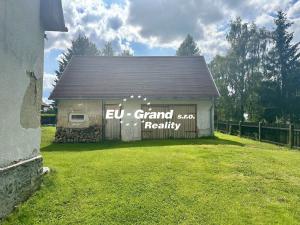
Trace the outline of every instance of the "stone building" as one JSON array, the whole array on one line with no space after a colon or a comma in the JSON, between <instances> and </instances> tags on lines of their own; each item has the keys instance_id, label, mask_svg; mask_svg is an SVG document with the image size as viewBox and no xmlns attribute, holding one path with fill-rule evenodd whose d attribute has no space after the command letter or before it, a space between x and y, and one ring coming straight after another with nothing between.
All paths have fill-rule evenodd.
<instances>
[{"instance_id":1,"label":"stone building","mask_svg":"<svg viewBox=\"0 0 300 225\"><path fill-rule=\"evenodd\" d=\"M42 168L42 158L40 155L40 140L41 136L40 123L40 115L42 91L43 73L43 58L45 31L67 31L64 21L61 0L0 0L0 7L0 98L0 197L0 218L4 217L13 209L15 205L29 197L40 185Z\"/></svg>"},{"instance_id":2,"label":"stone building","mask_svg":"<svg viewBox=\"0 0 300 225\"><path fill-rule=\"evenodd\" d=\"M203 56L187 57L114 57L92 56L75 56L71 60L50 98L57 100L58 106L56 142L96 142L107 139L120 139L124 141L131 141L145 139L191 138L205 136L213 135L214 100L219 94ZM124 115L120 117L109 116L115 112L121 115L123 110ZM172 118L164 118L163 113L172 113Z\"/></svg>"}]
</instances>

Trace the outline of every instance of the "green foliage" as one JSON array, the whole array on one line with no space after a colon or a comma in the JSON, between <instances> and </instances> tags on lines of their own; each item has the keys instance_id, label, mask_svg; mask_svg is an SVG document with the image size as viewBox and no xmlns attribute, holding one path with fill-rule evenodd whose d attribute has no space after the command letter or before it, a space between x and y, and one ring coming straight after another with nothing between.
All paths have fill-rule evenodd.
<instances>
[{"instance_id":1,"label":"green foliage","mask_svg":"<svg viewBox=\"0 0 300 225\"><path fill-rule=\"evenodd\" d=\"M133 56L133 54L131 54L129 50L123 50L120 54L119 56Z\"/></svg>"},{"instance_id":2,"label":"green foliage","mask_svg":"<svg viewBox=\"0 0 300 225\"><path fill-rule=\"evenodd\" d=\"M101 52L101 55L104 56L114 56L115 54L113 49L112 44L111 42L107 42Z\"/></svg>"},{"instance_id":3,"label":"green foliage","mask_svg":"<svg viewBox=\"0 0 300 225\"><path fill-rule=\"evenodd\" d=\"M41 114L41 125L55 125L56 123L56 114Z\"/></svg>"},{"instance_id":4,"label":"green foliage","mask_svg":"<svg viewBox=\"0 0 300 225\"><path fill-rule=\"evenodd\" d=\"M192 36L188 34L184 41L182 42L180 46L176 52L176 55L179 56L195 56L200 55L200 51Z\"/></svg>"},{"instance_id":5,"label":"green foliage","mask_svg":"<svg viewBox=\"0 0 300 225\"><path fill-rule=\"evenodd\" d=\"M229 70L227 57L225 57L217 55L211 62L209 65L211 71L214 77L215 82L217 86L221 96L216 100L216 107L217 105L215 112L218 116L218 119L229 120L234 117L234 112L233 110L235 106L232 98L233 98L228 87L229 79Z\"/></svg>"},{"instance_id":6,"label":"green foliage","mask_svg":"<svg viewBox=\"0 0 300 225\"><path fill-rule=\"evenodd\" d=\"M300 55L299 50L299 43L293 43L293 32L289 32L289 29L292 24L287 19L286 14L281 11L279 11L275 20L276 29L272 32L273 46L269 53L266 67L267 69L266 75L269 80L265 81L269 84L264 101L269 97L275 94L277 98L267 102L270 104L266 108L270 107L274 109L276 113L276 117L285 120L294 121L300 118L300 98L296 96L297 89L300 88L300 68L299 59Z\"/></svg>"},{"instance_id":7,"label":"green foliage","mask_svg":"<svg viewBox=\"0 0 300 225\"><path fill-rule=\"evenodd\" d=\"M47 113L45 114L41 114L41 117L56 117L56 114L51 114Z\"/></svg>"},{"instance_id":8,"label":"green foliage","mask_svg":"<svg viewBox=\"0 0 300 225\"><path fill-rule=\"evenodd\" d=\"M221 96L216 103L216 109L218 117L222 120L226 119L239 120L244 121L244 114L248 114L249 121L265 120L269 122L282 121L295 121L300 119L300 98L296 96L297 89L300 89L300 66L299 59L300 55L298 48L299 43L293 44L293 33L289 33L288 28L292 25L287 21L285 13L279 12L275 21L276 29L273 31L268 31L262 28L258 28L254 23L251 24L245 23L239 18L231 22L229 31L227 36L227 40L230 46L228 53L224 57L216 56L210 64L210 68L218 86Z\"/></svg>"},{"instance_id":9,"label":"green foliage","mask_svg":"<svg viewBox=\"0 0 300 225\"><path fill-rule=\"evenodd\" d=\"M54 86L56 86L57 83L61 77L63 73L63 72L70 61L73 55L90 56L95 56L100 54L100 53L95 44L90 41L87 37L83 35L79 35L76 39L72 40L72 42L71 47L66 50L62 55L62 56L58 61L59 68L55 71L56 75L56 78ZM56 100L52 105L54 111L56 112L56 104L57 106Z\"/></svg>"},{"instance_id":10,"label":"green foliage","mask_svg":"<svg viewBox=\"0 0 300 225\"><path fill-rule=\"evenodd\" d=\"M259 97L258 90L260 90L261 82L263 78L264 64L267 52L268 34L266 30L257 28L255 24L242 23L242 19L238 18L230 23L230 30L227 36L227 40L230 44L230 48L228 52L224 57L218 56L215 57L210 64L210 68L218 86L221 96L217 101L217 110L219 119L223 119L244 120L244 114L248 113L250 119L255 120L260 119L262 109L259 104Z\"/></svg>"},{"instance_id":11,"label":"green foliage","mask_svg":"<svg viewBox=\"0 0 300 225\"><path fill-rule=\"evenodd\" d=\"M266 224L300 224L299 190L300 170L299 164L300 156L299 151L290 151L286 148L231 136L217 133L217 138L185 140L167 140L132 142L133 143L110 142L99 144L52 144L55 128L42 128L42 153L44 160L44 165L50 167L51 172L43 178L42 188L27 201L19 206L3 223L4 225L17 224L118 224Z\"/></svg>"},{"instance_id":12,"label":"green foliage","mask_svg":"<svg viewBox=\"0 0 300 225\"><path fill-rule=\"evenodd\" d=\"M87 37L83 35L79 35L76 39L72 41L71 47L66 50L58 62L59 66L59 68L56 72L57 80L56 78L56 83L57 83L61 76L64 70L71 59L73 55L90 56L95 56L100 54L100 53L95 44L90 41Z\"/></svg>"}]
</instances>

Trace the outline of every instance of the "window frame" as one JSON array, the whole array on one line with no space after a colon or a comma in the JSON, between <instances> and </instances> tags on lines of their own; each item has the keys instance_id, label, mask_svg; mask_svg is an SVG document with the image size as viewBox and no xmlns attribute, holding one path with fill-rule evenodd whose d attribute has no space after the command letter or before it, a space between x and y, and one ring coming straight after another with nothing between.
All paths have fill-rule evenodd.
<instances>
[{"instance_id":1,"label":"window frame","mask_svg":"<svg viewBox=\"0 0 300 225\"><path fill-rule=\"evenodd\" d=\"M80 123L85 122L87 119L86 114L82 113L70 113L69 117L69 121L71 122ZM83 116L83 119L73 119L73 116Z\"/></svg>"}]
</instances>

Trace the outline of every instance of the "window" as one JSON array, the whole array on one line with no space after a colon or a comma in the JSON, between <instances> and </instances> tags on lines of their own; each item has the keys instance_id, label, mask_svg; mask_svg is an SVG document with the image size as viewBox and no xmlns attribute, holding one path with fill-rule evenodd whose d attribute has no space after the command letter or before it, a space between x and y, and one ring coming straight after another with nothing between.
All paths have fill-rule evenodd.
<instances>
[{"instance_id":1,"label":"window","mask_svg":"<svg viewBox=\"0 0 300 225\"><path fill-rule=\"evenodd\" d=\"M70 121L73 122L81 122L85 121L85 115L83 114L70 114Z\"/></svg>"}]
</instances>

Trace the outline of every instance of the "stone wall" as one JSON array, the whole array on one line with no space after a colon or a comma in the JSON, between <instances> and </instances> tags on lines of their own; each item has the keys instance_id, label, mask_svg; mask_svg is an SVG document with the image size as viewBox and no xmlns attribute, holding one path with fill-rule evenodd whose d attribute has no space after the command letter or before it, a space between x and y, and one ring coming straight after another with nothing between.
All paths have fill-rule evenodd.
<instances>
[{"instance_id":1,"label":"stone wall","mask_svg":"<svg viewBox=\"0 0 300 225\"><path fill-rule=\"evenodd\" d=\"M8 167L0 168L0 219L3 218L15 208L15 206L24 201L32 195L39 187L41 183L42 173L42 157L38 156L29 160L26 160Z\"/></svg>"},{"instance_id":2,"label":"stone wall","mask_svg":"<svg viewBox=\"0 0 300 225\"><path fill-rule=\"evenodd\" d=\"M55 138L55 142L60 143L79 143L100 142L102 139L102 127L98 126L91 126L87 128L71 128L57 127L56 130Z\"/></svg>"}]
</instances>

